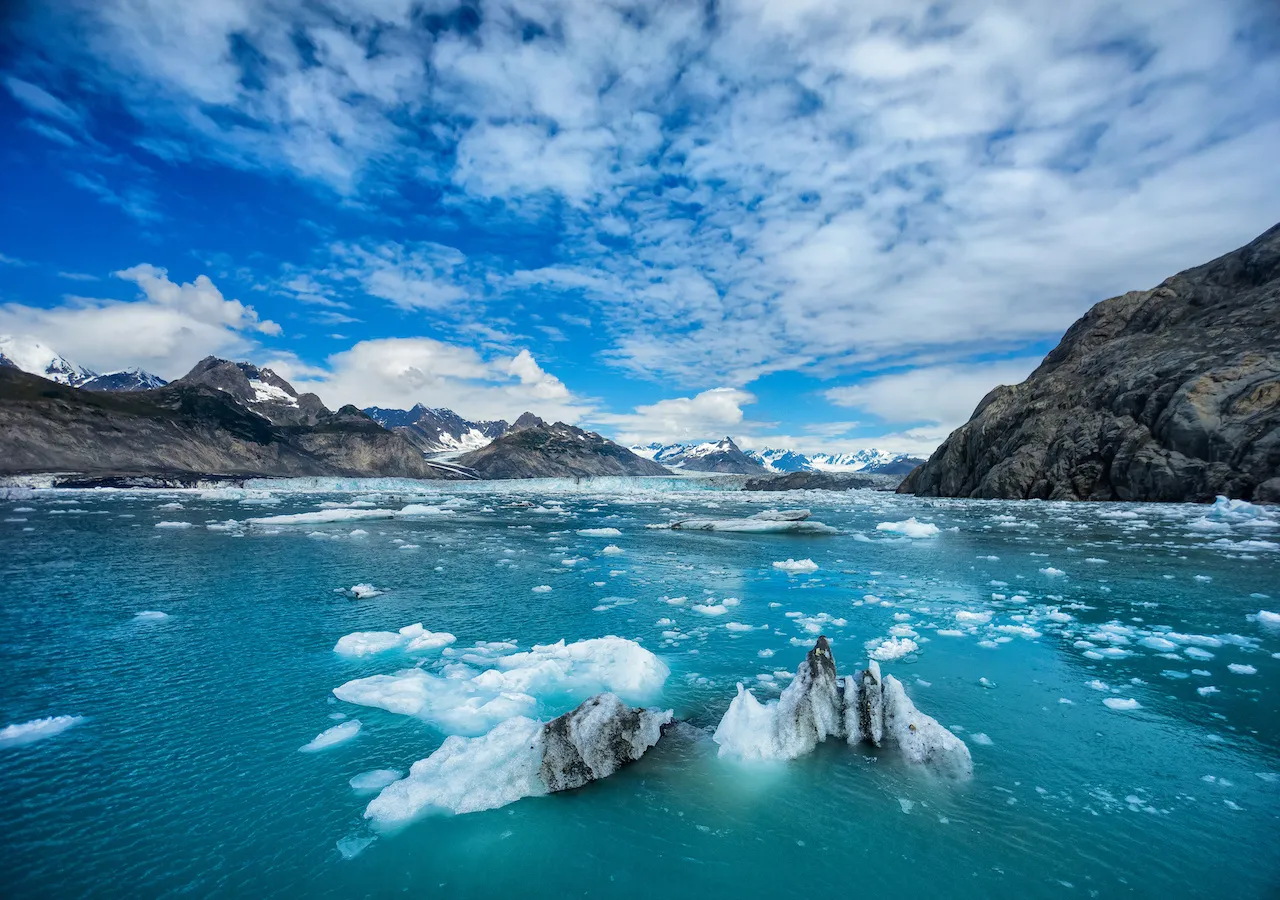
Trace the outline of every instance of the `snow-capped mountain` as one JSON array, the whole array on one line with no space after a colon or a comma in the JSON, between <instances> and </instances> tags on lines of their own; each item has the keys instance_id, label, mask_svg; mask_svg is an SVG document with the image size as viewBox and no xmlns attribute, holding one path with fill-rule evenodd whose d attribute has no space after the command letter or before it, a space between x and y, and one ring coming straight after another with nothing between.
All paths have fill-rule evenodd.
<instances>
[{"instance_id":1,"label":"snow-capped mountain","mask_svg":"<svg viewBox=\"0 0 1280 900\"><path fill-rule=\"evenodd\" d=\"M130 391L149 390L165 386L168 382L137 367L109 373L100 374L70 361L45 345L34 339L9 335L0 335L0 366L8 366L64 384L89 390L102 391Z\"/></svg>"},{"instance_id":2,"label":"snow-capped mountain","mask_svg":"<svg viewBox=\"0 0 1280 900\"><path fill-rule=\"evenodd\" d=\"M849 453L835 454L822 453L808 454L785 448L764 448L743 452L745 458L770 472L785 473L805 471L858 472L889 474L904 474L923 461L908 454L897 454L875 448L868 448ZM633 452L668 466L690 470L697 470L695 461L724 449L722 442L653 444L631 448Z\"/></svg>"},{"instance_id":3,"label":"snow-capped mountain","mask_svg":"<svg viewBox=\"0 0 1280 900\"><path fill-rule=\"evenodd\" d=\"M420 403L408 410L369 407L363 411L384 427L401 434L425 454L449 453L475 450L485 446L508 431L508 423L502 420L473 422L466 420L447 408L429 408Z\"/></svg>"},{"instance_id":4,"label":"snow-capped mountain","mask_svg":"<svg viewBox=\"0 0 1280 900\"><path fill-rule=\"evenodd\" d=\"M687 471L745 474L758 474L761 470L761 464L742 452L729 436L718 441L695 444L651 444L647 446L631 448L632 452L666 466Z\"/></svg>"},{"instance_id":5,"label":"snow-capped mountain","mask_svg":"<svg viewBox=\"0 0 1280 900\"><path fill-rule=\"evenodd\" d=\"M81 389L114 392L125 392L157 389L168 384L164 379L136 367L118 371L96 375L80 384Z\"/></svg>"},{"instance_id":6,"label":"snow-capped mountain","mask_svg":"<svg viewBox=\"0 0 1280 900\"><path fill-rule=\"evenodd\" d=\"M315 393L299 393L285 380L269 368L261 368L246 362L235 362L210 356L197 363L195 367L174 384L198 385L222 391L230 395L243 407L277 425L294 426L312 426L331 414Z\"/></svg>"},{"instance_id":7,"label":"snow-capped mountain","mask_svg":"<svg viewBox=\"0 0 1280 900\"><path fill-rule=\"evenodd\" d=\"M95 372L70 362L48 347L33 339L8 335L0 335L0 366L8 366L64 384L77 387L96 376Z\"/></svg>"}]
</instances>

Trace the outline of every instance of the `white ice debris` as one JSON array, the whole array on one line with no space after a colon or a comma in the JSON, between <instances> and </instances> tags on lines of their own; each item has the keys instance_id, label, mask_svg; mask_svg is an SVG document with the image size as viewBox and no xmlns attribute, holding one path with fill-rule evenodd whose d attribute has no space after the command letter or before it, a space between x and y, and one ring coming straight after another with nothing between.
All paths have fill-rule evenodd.
<instances>
[{"instance_id":1,"label":"white ice debris","mask_svg":"<svg viewBox=\"0 0 1280 900\"><path fill-rule=\"evenodd\" d=\"M891 661L918 651L918 646L916 642L908 638L899 638L895 637L879 642L873 642L870 651L871 658L880 661Z\"/></svg>"},{"instance_id":2,"label":"white ice debris","mask_svg":"<svg viewBox=\"0 0 1280 900\"><path fill-rule=\"evenodd\" d=\"M84 721L84 717L63 715L37 719L17 724L11 724L0 730L0 749L32 743L58 734Z\"/></svg>"},{"instance_id":3,"label":"white ice debris","mask_svg":"<svg viewBox=\"0 0 1280 900\"><path fill-rule=\"evenodd\" d=\"M934 771L957 778L966 778L972 776L972 761L970 753L964 742L930 716L921 713L907 696L901 683L891 675L885 675L883 681L884 727L886 739L897 746L907 760L913 763L928 766Z\"/></svg>"},{"instance_id":4,"label":"white ice debris","mask_svg":"<svg viewBox=\"0 0 1280 900\"><path fill-rule=\"evenodd\" d=\"M1228 665L1228 670L1234 674L1249 675L1256 674L1257 670L1254 666L1246 664L1232 663Z\"/></svg>"},{"instance_id":5,"label":"white ice debris","mask_svg":"<svg viewBox=\"0 0 1280 900\"><path fill-rule=\"evenodd\" d=\"M385 592L380 590L373 585L368 583L360 583L350 587L348 590L349 594L356 599L366 599L378 596Z\"/></svg>"},{"instance_id":6,"label":"white ice debris","mask_svg":"<svg viewBox=\"0 0 1280 900\"><path fill-rule=\"evenodd\" d=\"M182 521L162 521L155 523L154 527L158 528L173 529L188 529L194 527L193 523Z\"/></svg>"},{"instance_id":7,"label":"white ice debris","mask_svg":"<svg viewBox=\"0 0 1280 900\"><path fill-rule=\"evenodd\" d=\"M543 593L550 592L552 589L550 585L538 585L531 588L531 591L535 593Z\"/></svg>"},{"instance_id":8,"label":"white ice debris","mask_svg":"<svg viewBox=\"0 0 1280 900\"><path fill-rule=\"evenodd\" d=\"M510 644L492 648L478 647L452 653L461 662L448 662L437 673L416 667L390 675L377 675L350 681L332 691L340 700L425 719L449 734L479 735L509 717L538 715L545 702L580 699L607 690L628 700L645 701L659 693L670 671L660 658L633 641L612 636L581 641L536 646L525 652L499 652L513 649Z\"/></svg>"},{"instance_id":9,"label":"white ice debris","mask_svg":"<svg viewBox=\"0 0 1280 900\"><path fill-rule=\"evenodd\" d=\"M1059 577L1065 575L1064 571L1051 566L1039 569L1040 574L1050 577Z\"/></svg>"},{"instance_id":10,"label":"white ice debris","mask_svg":"<svg viewBox=\"0 0 1280 900\"><path fill-rule=\"evenodd\" d=\"M445 632L432 632L425 629L420 622L400 628L398 632L380 631L357 632L346 635L339 639L333 649L337 654L353 657L361 657L399 648L412 652L436 650L453 644L456 640L455 635Z\"/></svg>"},{"instance_id":11,"label":"white ice debris","mask_svg":"<svg viewBox=\"0 0 1280 900\"><path fill-rule=\"evenodd\" d=\"M790 574L809 573L815 571L820 567L811 559L796 560L791 557L784 561L776 561L772 563L772 567Z\"/></svg>"},{"instance_id":12,"label":"white ice debris","mask_svg":"<svg viewBox=\"0 0 1280 900\"><path fill-rule=\"evenodd\" d=\"M1123 711L1130 711L1140 709L1142 705L1135 699L1124 699L1116 697L1108 697L1103 699L1103 704L1112 710Z\"/></svg>"},{"instance_id":13,"label":"white ice debris","mask_svg":"<svg viewBox=\"0 0 1280 900\"><path fill-rule=\"evenodd\" d=\"M758 533L836 534L837 530L818 522L808 521L810 514L809 510L766 510L747 518L737 519L709 519L695 518L676 521L662 527L678 530L697 530L731 532Z\"/></svg>"},{"instance_id":14,"label":"white ice debris","mask_svg":"<svg viewBox=\"0 0 1280 900\"><path fill-rule=\"evenodd\" d=\"M307 744L298 749L302 752L309 753L319 751L349 741L357 735L361 728L360 720L349 720L323 731Z\"/></svg>"},{"instance_id":15,"label":"white ice debris","mask_svg":"<svg viewBox=\"0 0 1280 900\"><path fill-rule=\"evenodd\" d=\"M903 521L879 523L876 527L877 531L900 534L913 539L932 537L940 534L940 530L935 524L919 522L914 516Z\"/></svg>"},{"instance_id":16,"label":"white ice debris","mask_svg":"<svg viewBox=\"0 0 1280 900\"><path fill-rule=\"evenodd\" d=\"M135 613L134 619L140 621L161 621L169 618L169 614L162 611L154 610L146 610Z\"/></svg>"},{"instance_id":17,"label":"white ice debris","mask_svg":"<svg viewBox=\"0 0 1280 900\"><path fill-rule=\"evenodd\" d=\"M621 555L625 553L625 550L616 545L611 544L604 547L600 552L601 554L608 555Z\"/></svg>"},{"instance_id":18,"label":"white ice debris","mask_svg":"<svg viewBox=\"0 0 1280 900\"><path fill-rule=\"evenodd\" d=\"M602 527L596 528L579 529L576 533L581 536L592 537L617 537L623 534L618 528L612 527Z\"/></svg>"},{"instance_id":19,"label":"white ice debris","mask_svg":"<svg viewBox=\"0 0 1280 900\"><path fill-rule=\"evenodd\" d=\"M1280 613L1265 610L1261 610L1256 614L1256 618L1259 624L1272 628L1280 628Z\"/></svg>"}]
</instances>

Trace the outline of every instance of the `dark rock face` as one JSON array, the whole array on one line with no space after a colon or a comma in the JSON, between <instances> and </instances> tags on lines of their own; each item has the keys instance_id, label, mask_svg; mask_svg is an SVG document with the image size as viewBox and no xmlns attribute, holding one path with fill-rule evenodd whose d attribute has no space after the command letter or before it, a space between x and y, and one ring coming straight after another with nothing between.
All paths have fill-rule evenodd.
<instances>
[{"instance_id":1,"label":"dark rock face","mask_svg":"<svg viewBox=\"0 0 1280 900\"><path fill-rule=\"evenodd\" d=\"M315 425L329 412L318 396L312 393L299 394L288 382L269 369L261 369L249 363L229 361L210 356L202 360L187 374L172 384L177 385L199 385L222 391L234 398L239 404L275 424L288 426Z\"/></svg>"},{"instance_id":2,"label":"dark rock face","mask_svg":"<svg viewBox=\"0 0 1280 900\"><path fill-rule=\"evenodd\" d=\"M728 436L718 442L714 450L700 456L687 456L682 467L685 471L730 474L756 474L764 471L762 464L746 455Z\"/></svg>"},{"instance_id":3,"label":"dark rock face","mask_svg":"<svg viewBox=\"0 0 1280 900\"><path fill-rule=\"evenodd\" d=\"M1133 292L1101 302L1075 323L1034 373L1022 385L997 387L982 400L969 422L951 434L926 463L911 473L898 490L926 496L1074 500L1197 501L1218 495L1267 501L1280 498L1280 228L1278 224L1243 248L1166 280L1153 290Z\"/></svg>"},{"instance_id":4,"label":"dark rock face","mask_svg":"<svg viewBox=\"0 0 1280 900\"><path fill-rule=\"evenodd\" d=\"M464 419L450 409L432 409L418 403L410 410L386 409L375 407L366 408L364 412L384 427L401 435L425 454L461 450L476 449L506 433L509 426L502 420L472 422Z\"/></svg>"},{"instance_id":5,"label":"dark rock face","mask_svg":"<svg viewBox=\"0 0 1280 900\"><path fill-rule=\"evenodd\" d=\"M601 693L587 700L575 709L547 723L542 729L543 755L539 775L550 792L569 790L611 775L624 765L637 760L660 739L663 727L672 721L672 711L629 707L612 693Z\"/></svg>"},{"instance_id":6,"label":"dark rock face","mask_svg":"<svg viewBox=\"0 0 1280 900\"><path fill-rule=\"evenodd\" d=\"M161 389L137 392L94 392L68 387L9 368L0 368L0 473L72 472L96 476L148 476L168 481L185 476L264 477L317 476L439 478L441 473L429 466L415 448L348 405L334 414L322 408L313 425L281 426L248 409L226 391L180 381Z\"/></svg>"},{"instance_id":7,"label":"dark rock face","mask_svg":"<svg viewBox=\"0 0 1280 900\"><path fill-rule=\"evenodd\" d=\"M548 477L645 476L671 474L663 466L638 456L627 449L596 434L562 423L548 425L532 414L524 413L511 427L507 434L480 449L460 456L457 462L472 469L482 478L501 479Z\"/></svg>"},{"instance_id":8,"label":"dark rock face","mask_svg":"<svg viewBox=\"0 0 1280 900\"><path fill-rule=\"evenodd\" d=\"M882 483L875 478L860 475L831 473L818 471L800 471L787 474L747 480L743 489L750 491L830 490L837 491L883 487Z\"/></svg>"}]
</instances>

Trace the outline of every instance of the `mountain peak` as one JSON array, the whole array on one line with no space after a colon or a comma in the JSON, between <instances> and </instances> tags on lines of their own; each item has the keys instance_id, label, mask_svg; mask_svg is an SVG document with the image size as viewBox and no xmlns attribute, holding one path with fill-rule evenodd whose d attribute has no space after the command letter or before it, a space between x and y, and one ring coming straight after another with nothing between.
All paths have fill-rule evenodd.
<instances>
[{"instance_id":1,"label":"mountain peak","mask_svg":"<svg viewBox=\"0 0 1280 900\"><path fill-rule=\"evenodd\" d=\"M537 427L541 428L545 428L547 424L543 419L530 412L526 411L511 425L510 431L514 431Z\"/></svg>"},{"instance_id":2,"label":"mountain peak","mask_svg":"<svg viewBox=\"0 0 1280 900\"><path fill-rule=\"evenodd\" d=\"M15 368L53 381L72 386L78 386L96 376L95 372L69 361L36 339L24 336L0 335L0 365Z\"/></svg>"}]
</instances>

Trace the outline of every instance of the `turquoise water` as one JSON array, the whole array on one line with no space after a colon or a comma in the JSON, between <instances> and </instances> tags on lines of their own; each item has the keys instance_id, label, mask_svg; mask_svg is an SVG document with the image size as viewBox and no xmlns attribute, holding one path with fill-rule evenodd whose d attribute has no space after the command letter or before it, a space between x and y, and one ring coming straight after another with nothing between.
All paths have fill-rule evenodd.
<instances>
[{"instance_id":1,"label":"turquoise water","mask_svg":"<svg viewBox=\"0 0 1280 900\"><path fill-rule=\"evenodd\" d=\"M523 484L293 483L285 490L185 492L28 492L0 502L0 727L55 715L84 718L52 737L0 747L3 896L438 896L792 897L912 891L952 897L1193 896L1275 897L1280 889L1280 630L1258 612L1280 610L1280 514L1254 508L927 501L866 492L761 497L677 480ZM479 641L530 646L609 635L641 643L671 670L652 699L704 731L672 733L635 765L586 788L462 816L431 815L390 831L362 817L374 793L357 794L347 781L371 769L406 770L445 740L440 722L337 700L332 690L352 680L414 668L438 674ZM842 673L865 664L868 651L893 638L916 649L882 663L918 705L969 743L976 771L968 783L943 782L885 752L828 743L800 760L750 764L720 757L710 735L743 681L763 700L775 698L817 634L828 634ZM697 533L644 528L682 515L748 516L782 500L841 531L833 536ZM410 653L402 647L353 658L333 651L344 634L417 624L458 638L449 648ZM304 525L205 525L311 511L358 500L363 510L434 506L416 516ZM320 732L351 718L363 723L356 737L313 754L298 751ZM583 683L538 694L536 715L551 716L575 705ZM911 519L937 526L938 534L912 539L876 526ZM812 559L817 570L789 575L773 562ZM355 584L372 584L378 596L351 597ZM577 534L578 530L616 527L618 536Z\"/></svg>"}]
</instances>

